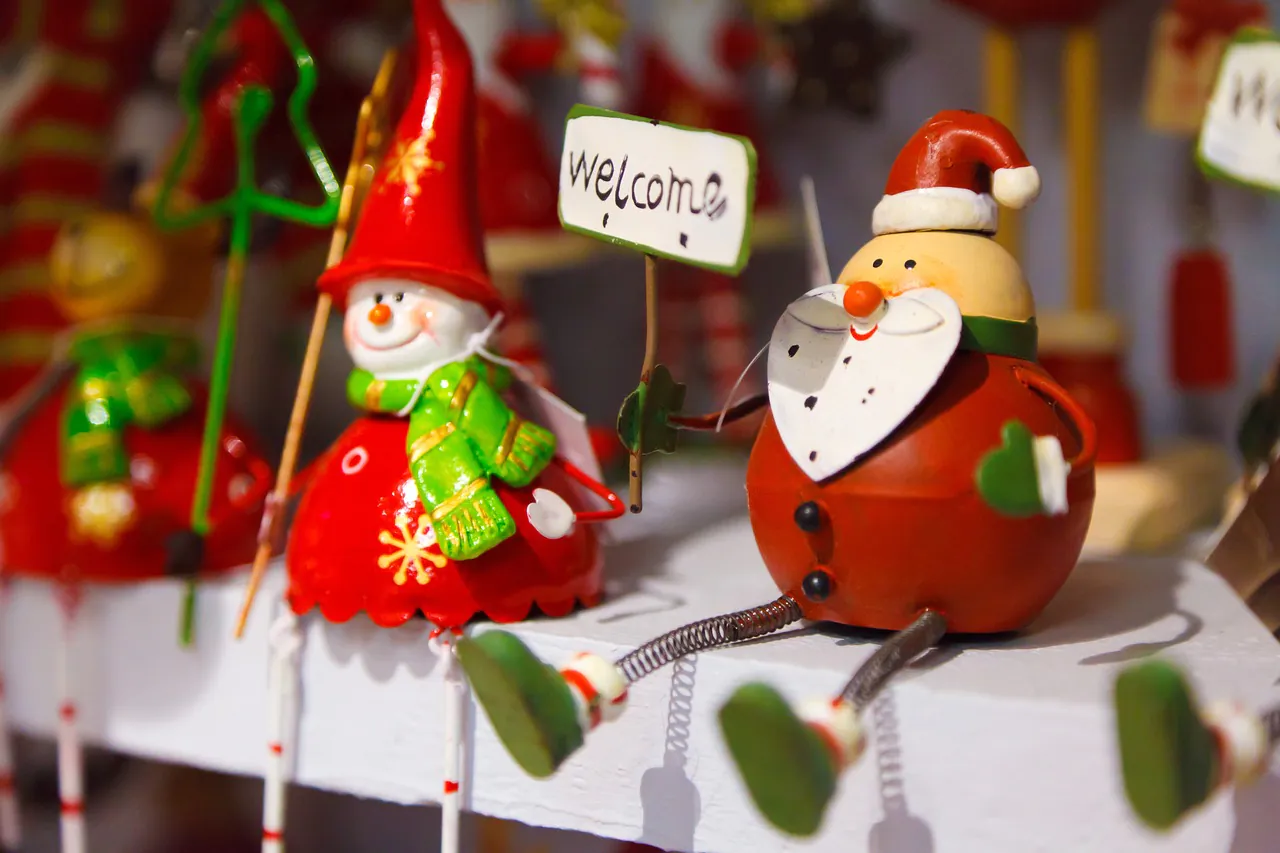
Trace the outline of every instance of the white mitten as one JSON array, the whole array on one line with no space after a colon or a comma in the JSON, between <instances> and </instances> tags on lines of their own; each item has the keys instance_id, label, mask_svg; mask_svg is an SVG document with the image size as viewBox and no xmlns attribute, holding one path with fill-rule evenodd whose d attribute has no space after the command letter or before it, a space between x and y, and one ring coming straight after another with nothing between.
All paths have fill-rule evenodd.
<instances>
[{"instance_id":1,"label":"white mitten","mask_svg":"<svg viewBox=\"0 0 1280 853\"><path fill-rule=\"evenodd\" d=\"M576 515L574 511L560 495L547 489L534 489L534 502L528 505L527 516L531 524L544 538L552 540L562 539L570 535L574 530Z\"/></svg>"}]
</instances>

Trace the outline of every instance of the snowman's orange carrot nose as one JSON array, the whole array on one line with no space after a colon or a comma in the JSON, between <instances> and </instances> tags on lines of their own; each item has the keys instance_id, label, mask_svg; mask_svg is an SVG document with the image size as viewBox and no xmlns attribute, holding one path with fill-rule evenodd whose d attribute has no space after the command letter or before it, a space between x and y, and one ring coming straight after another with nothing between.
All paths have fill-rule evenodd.
<instances>
[{"instance_id":1,"label":"snowman's orange carrot nose","mask_svg":"<svg viewBox=\"0 0 1280 853\"><path fill-rule=\"evenodd\" d=\"M369 321L375 325L380 326L385 325L391 321L392 317L391 309L387 305L382 303L377 303L370 311L368 315Z\"/></svg>"},{"instance_id":2,"label":"snowman's orange carrot nose","mask_svg":"<svg viewBox=\"0 0 1280 853\"><path fill-rule=\"evenodd\" d=\"M884 302L884 295L880 288L873 283L865 281L857 281L848 285L843 298L843 305L845 309L852 317L862 319L872 317Z\"/></svg>"}]
</instances>

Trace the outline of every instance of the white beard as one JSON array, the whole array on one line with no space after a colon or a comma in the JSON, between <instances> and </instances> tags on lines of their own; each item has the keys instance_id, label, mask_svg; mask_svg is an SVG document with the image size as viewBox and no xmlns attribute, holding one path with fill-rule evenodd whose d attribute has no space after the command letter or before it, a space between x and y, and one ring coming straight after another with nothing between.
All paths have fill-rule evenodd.
<instances>
[{"instance_id":1,"label":"white beard","mask_svg":"<svg viewBox=\"0 0 1280 853\"><path fill-rule=\"evenodd\" d=\"M917 409L937 383L959 346L962 328L961 312L955 302L943 292L923 287L886 301L885 313L868 340L856 340L851 333L851 319L841 305L842 285L818 288L790 305L776 326L769 346L768 387L771 410L786 450L805 474L817 482L841 472L880 444ZM864 336L872 329L852 327Z\"/></svg>"}]
</instances>

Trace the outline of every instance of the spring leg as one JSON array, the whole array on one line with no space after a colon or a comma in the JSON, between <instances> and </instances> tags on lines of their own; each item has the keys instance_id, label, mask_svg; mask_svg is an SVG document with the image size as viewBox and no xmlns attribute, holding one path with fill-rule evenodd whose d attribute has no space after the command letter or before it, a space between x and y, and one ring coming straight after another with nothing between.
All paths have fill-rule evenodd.
<instances>
[{"instance_id":1,"label":"spring leg","mask_svg":"<svg viewBox=\"0 0 1280 853\"><path fill-rule=\"evenodd\" d=\"M682 657L773 633L803 618L798 603L785 596L768 605L695 622L657 638L613 663L595 654L579 654L558 671L545 664L514 635L500 631L487 631L459 640L456 650L474 693L508 752L528 773L539 778L549 776L586 741L586 736L601 724L617 719L625 709L629 687L641 678Z\"/></svg>"},{"instance_id":2,"label":"spring leg","mask_svg":"<svg viewBox=\"0 0 1280 853\"><path fill-rule=\"evenodd\" d=\"M770 822L783 831L802 837L817 832L836 790L840 772L858 760L866 744L862 716L894 675L940 642L947 629L945 618L935 612L925 612L913 624L889 638L855 674L835 701L825 698L794 709L777 691L763 684L749 684L737 690L720 712L720 723L730 752L757 807Z\"/></svg>"}]
</instances>

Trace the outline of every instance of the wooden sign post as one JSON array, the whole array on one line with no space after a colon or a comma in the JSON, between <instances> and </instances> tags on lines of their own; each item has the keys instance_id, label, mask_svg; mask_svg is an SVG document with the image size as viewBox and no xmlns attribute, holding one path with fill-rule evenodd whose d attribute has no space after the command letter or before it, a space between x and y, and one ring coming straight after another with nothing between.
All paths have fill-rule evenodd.
<instances>
[{"instance_id":1,"label":"wooden sign post","mask_svg":"<svg viewBox=\"0 0 1280 853\"><path fill-rule=\"evenodd\" d=\"M669 452L674 449L674 431L666 426L665 413L682 407L684 390L657 361L657 293L658 259L667 259L731 275L738 275L749 261L758 158L751 142L746 139L578 105L569 113L559 181L559 212L563 228L646 254L646 344L640 386L624 405L618 425L631 450L629 509L636 514L642 509L642 455L653 452Z\"/></svg>"},{"instance_id":2,"label":"wooden sign post","mask_svg":"<svg viewBox=\"0 0 1280 853\"><path fill-rule=\"evenodd\" d=\"M1203 170L1211 176L1271 192L1280 192L1280 76L1280 37L1262 29L1247 29L1240 32L1226 49L1199 138L1197 157Z\"/></svg>"}]
</instances>

